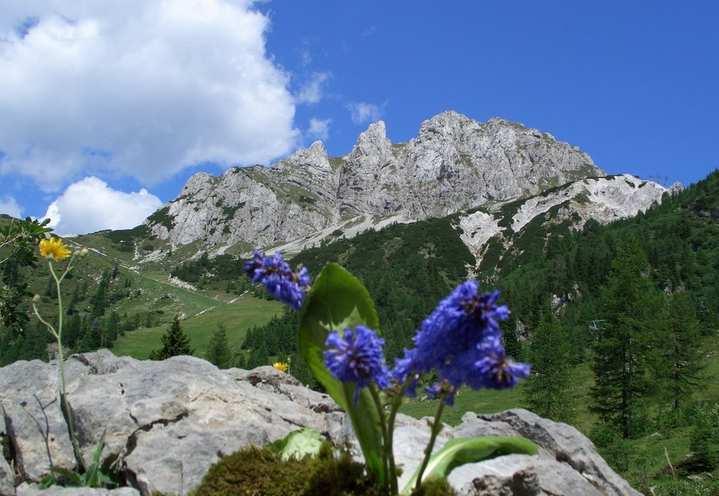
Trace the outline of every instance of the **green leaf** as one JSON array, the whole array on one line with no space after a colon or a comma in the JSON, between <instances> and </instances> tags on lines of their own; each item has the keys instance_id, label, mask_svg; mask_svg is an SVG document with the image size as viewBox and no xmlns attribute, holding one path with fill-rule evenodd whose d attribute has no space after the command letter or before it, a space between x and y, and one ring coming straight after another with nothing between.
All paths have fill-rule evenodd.
<instances>
[{"instance_id":1,"label":"green leaf","mask_svg":"<svg viewBox=\"0 0 719 496\"><path fill-rule=\"evenodd\" d=\"M297 459L301 459L307 456L316 456L318 455L325 440L319 432L310 428L303 428L303 429L292 432L285 437L268 445L268 448L280 455L282 460Z\"/></svg>"},{"instance_id":2,"label":"green leaf","mask_svg":"<svg viewBox=\"0 0 719 496\"><path fill-rule=\"evenodd\" d=\"M513 454L522 454L533 455L537 453L537 445L522 437L510 437L486 436L484 437L462 438L452 439L438 452L432 456L422 478L423 482L433 478L447 478L456 467L469 463L474 463L504 455ZM417 471L405 486L401 494L411 494L417 480L419 467Z\"/></svg>"},{"instance_id":3,"label":"green leaf","mask_svg":"<svg viewBox=\"0 0 719 496\"><path fill-rule=\"evenodd\" d=\"M323 269L314 282L301 316L299 339L300 352L317 380L322 384L328 393L349 415L356 435L360 444L368 470L377 477L380 484L388 479L382 456L382 437L378 413L369 392L366 388L360 393L357 403L353 401L355 385L342 383L333 377L329 370L325 367L323 355L328 329L336 329L341 331L345 327L363 324L375 330L379 329L379 321L374 304L366 288L358 279L336 263L330 263Z\"/></svg>"}]
</instances>

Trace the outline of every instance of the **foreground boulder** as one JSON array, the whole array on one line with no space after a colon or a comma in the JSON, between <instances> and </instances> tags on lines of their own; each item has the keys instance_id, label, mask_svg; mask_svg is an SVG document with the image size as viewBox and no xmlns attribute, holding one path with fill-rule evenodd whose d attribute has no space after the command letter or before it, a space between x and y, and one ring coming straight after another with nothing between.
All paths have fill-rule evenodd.
<instances>
[{"instance_id":1,"label":"foreground boulder","mask_svg":"<svg viewBox=\"0 0 719 496\"><path fill-rule=\"evenodd\" d=\"M305 388L290 376L265 366L248 372L240 369L220 370L202 359L180 356L163 361L140 361L103 351L71 356L66 365L67 389L76 418L81 447L87 459L103 435L107 445L103 454L104 462L119 472L123 482L145 496L156 492L185 495L197 486L210 466L226 455L249 445L265 445L303 426L319 430L335 441L354 443L348 420L328 396ZM459 426L444 429L437 448L453 436L496 435L523 435L541 446L538 456L513 455L462 467L451 474L450 482L463 495L639 495L598 456L593 444L574 428L539 417L520 409L486 416L467 413ZM80 489L50 492L39 491L31 484L47 473L51 465L73 468L72 448L55 396L55 366L38 361L22 361L0 369L0 404L5 415L0 430L8 448L0 459L0 494L13 496L51 494L74 496L107 494ZM407 478L416 469L429 434L426 422L400 415L395 440L396 454ZM125 489L117 496L136 493Z\"/></svg>"}]
</instances>

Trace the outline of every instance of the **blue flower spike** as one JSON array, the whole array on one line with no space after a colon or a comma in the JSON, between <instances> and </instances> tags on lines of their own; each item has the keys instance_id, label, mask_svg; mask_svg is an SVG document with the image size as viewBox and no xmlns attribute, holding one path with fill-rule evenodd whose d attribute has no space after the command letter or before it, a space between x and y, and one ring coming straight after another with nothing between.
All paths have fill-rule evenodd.
<instances>
[{"instance_id":1,"label":"blue flower spike","mask_svg":"<svg viewBox=\"0 0 719 496\"><path fill-rule=\"evenodd\" d=\"M343 382L355 384L354 400L357 401L360 390L374 383L382 390L389 385L389 377L383 352L384 340L378 337L374 330L358 324L355 328L346 328L341 335L338 331L331 331L326 338L324 357L325 364L334 377Z\"/></svg>"},{"instance_id":2,"label":"blue flower spike","mask_svg":"<svg viewBox=\"0 0 719 496\"><path fill-rule=\"evenodd\" d=\"M270 255L266 255L259 251L255 251L252 258L244 263L244 271L253 282L262 284L271 296L297 310L301 307L311 282L308 270L304 267L300 267L294 272L279 252Z\"/></svg>"}]
</instances>

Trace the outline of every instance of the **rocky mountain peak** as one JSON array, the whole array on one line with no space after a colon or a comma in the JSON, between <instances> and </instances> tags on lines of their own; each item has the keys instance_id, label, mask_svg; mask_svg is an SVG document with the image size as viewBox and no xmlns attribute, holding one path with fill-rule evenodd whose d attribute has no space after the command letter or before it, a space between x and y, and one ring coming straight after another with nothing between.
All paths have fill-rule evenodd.
<instances>
[{"instance_id":1,"label":"rocky mountain peak","mask_svg":"<svg viewBox=\"0 0 719 496\"><path fill-rule=\"evenodd\" d=\"M550 188L580 179L605 175L588 155L577 148L557 140L548 134L497 117L481 123L455 111L445 111L424 121L416 137L403 144L391 144L384 121L373 122L359 136L352 150L343 157L329 157L324 144L318 141L269 167L235 168L218 178L202 173L193 176L183 190L182 195L167 207L167 215L153 216L148 223L154 234L175 244L185 244L195 241L220 248L240 243L256 246L273 246L308 237L326 229L337 230L343 222L356 218L358 222L383 222L387 219L410 221L449 214L494 202L530 197Z\"/></svg>"},{"instance_id":2,"label":"rocky mountain peak","mask_svg":"<svg viewBox=\"0 0 719 496\"><path fill-rule=\"evenodd\" d=\"M352 157L365 156L369 156L387 153L391 146L391 142L386 135L386 129L385 122L381 120L370 124L366 130L360 134L350 154L344 158L349 161Z\"/></svg>"},{"instance_id":3,"label":"rocky mountain peak","mask_svg":"<svg viewBox=\"0 0 719 496\"><path fill-rule=\"evenodd\" d=\"M422 122L419 133L419 139L424 136L436 134L442 136L458 136L471 130L475 130L479 127L479 123L465 115L452 110L448 110L440 113Z\"/></svg>"},{"instance_id":4,"label":"rocky mountain peak","mask_svg":"<svg viewBox=\"0 0 719 496\"><path fill-rule=\"evenodd\" d=\"M318 169L323 171L327 171L331 170L329 159L326 149L322 141L317 140L311 144L308 148L303 148L298 150L289 157L281 162L280 165L286 167L306 167Z\"/></svg>"}]
</instances>

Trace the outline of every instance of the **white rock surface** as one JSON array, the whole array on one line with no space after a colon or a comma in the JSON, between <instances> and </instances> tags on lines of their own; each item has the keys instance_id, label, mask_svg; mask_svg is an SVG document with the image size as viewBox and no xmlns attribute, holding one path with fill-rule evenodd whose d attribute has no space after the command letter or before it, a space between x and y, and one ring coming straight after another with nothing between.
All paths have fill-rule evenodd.
<instances>
[{"instance_id":1,"label":"white rock surface","mask_svg":"<svg viewBox=\"0 0 719 496\"><path fill-rule=\"evenodd\" d=\"M461 231L460 238L469 249L474 256L479 259L483 253L483 249L488 241L493 237L503 231L495 215L480 211L460 217L459 226Z\"/></svg>"},{"instance_id":2,"label":"white rock surface","mask_svg":"<svg viewBox=\"0 0 719 496\"><path fill-rule=\"evenodd\" d=\"M88 455L102 434L106 430L105 460L115 460L132 488L113 492L53 489L49 492L38 492L30 483L19 486L17 496L131 496L138 493L146 496L155 491L184 495L197 486L210 466L223 456L249 445L264 445L304 426L319 430L338 443L348 441L356 446L348 420L328 396L304 388L290 376L268 367L247 371L236 369L222 371L200 359L180 356L162 362L140 361L103 351L72 356L66 364L70 402L76 414L82 450ZM463 467L452 474L450 481L462 494L583 495L638 495L599 456L590 441L570 426L549 421L524 410L513 410L490 416L465 415L459 427L445 427L437 448L454 436L483 435L523 435L541 446L539 455L505 457ZM4 428L17 448L15 461L29 483L37 480L50 468L44 441L29 428L14 432L6 427L26 424L27 413L20 405L34 401L34 393L46 406L54 396L56 367L39 361L19 362L0 369L0 401L7 411ZM397 461L404 469L403 481L416 469L428 434L427 422L400 415L395 440ZM50 414L46 430L54 440L49 455L66 464L70 445L62 419ZM0 479L0 487L12 487L8 480ZM517 486L524 492L510 492Z\"/></svg>"},{"instance_id":3,"label":"white rock surface","mask_svg":"<svg viewBox=\"0 0 719 496\"><path fill-rule=\"evenodd\" d=\"M629 174L580 180L560 189L535 196L525 201L512 219L512 231L518 232L533 219L557 205L567 203L563 210L566 218L575 212L582 220L574 225L580 229L589 218L604 224L620 219L634 216L645 211L655 203L660 203L663 195L669 191L657 183L642 180Z\"/></svg>"}]
</instances>

